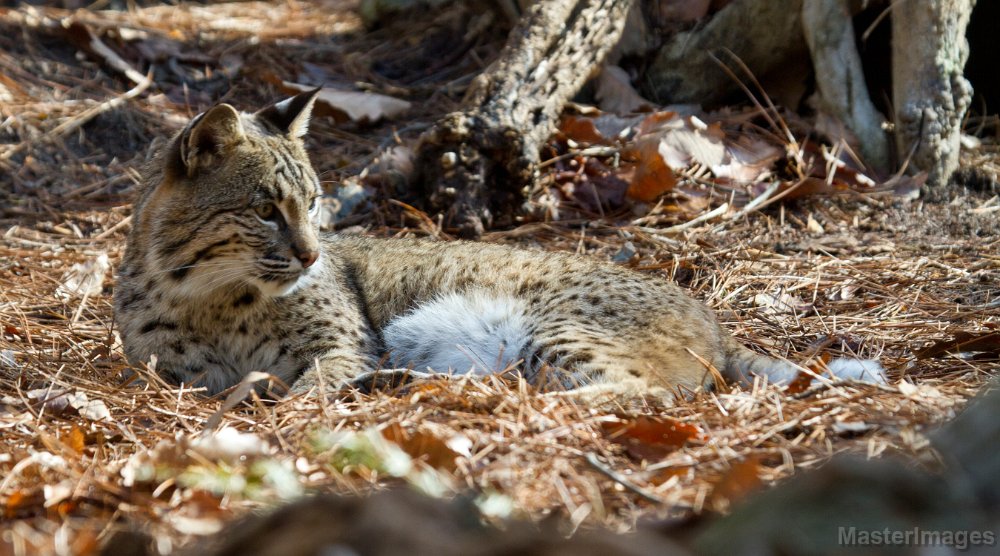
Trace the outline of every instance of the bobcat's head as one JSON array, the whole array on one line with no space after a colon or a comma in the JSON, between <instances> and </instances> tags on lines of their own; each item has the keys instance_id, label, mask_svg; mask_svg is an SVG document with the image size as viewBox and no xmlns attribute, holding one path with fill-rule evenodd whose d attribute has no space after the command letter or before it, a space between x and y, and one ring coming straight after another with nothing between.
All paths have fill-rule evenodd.
<instances>
[{"instance_id":1,"label":"bobcat's head","mask_svg":"<svg viewBox=\"0 0 1000 556\"><path fill-rule=\"evenodd\" d=\"M200 297L223 289L233 291L256 289L265 297L280 296L291 292L322 264L318 239L317 198L322 191L302 143L316 91L304 93L272 105L253 114L241 113L228 104L220 104L195 117L158 157L140 200L136 203L133 226L123 266L123 274L140 265L161 282L170 282L168 291L187 297Z\"/></svg>"}]
</instances>

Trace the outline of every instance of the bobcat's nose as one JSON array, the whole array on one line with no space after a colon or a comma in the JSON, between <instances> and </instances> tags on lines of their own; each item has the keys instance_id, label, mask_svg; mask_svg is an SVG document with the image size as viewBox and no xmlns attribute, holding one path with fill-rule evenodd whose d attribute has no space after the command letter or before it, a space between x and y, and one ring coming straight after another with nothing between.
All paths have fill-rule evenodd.
<instances>
[{"instance_id":1,"label":"bobcat's nose","mask_svg":"<svg viewBox=\"0 0 1000 556\"><path fill-rule=\"evenodd\" d=\"M297 251L295 255L297 259L301 262L303 268L308 268L315 263L319 256L318 251L312 250L305 250L303 251Z\"/></svg>"}]
</instances>

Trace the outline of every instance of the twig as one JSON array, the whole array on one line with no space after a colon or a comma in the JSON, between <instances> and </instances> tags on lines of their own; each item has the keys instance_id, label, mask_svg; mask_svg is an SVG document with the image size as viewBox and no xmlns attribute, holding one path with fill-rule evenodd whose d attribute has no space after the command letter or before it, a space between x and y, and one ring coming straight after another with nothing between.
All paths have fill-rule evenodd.
<instances>
[{"instance_id":1,"label":"twig","mask_svg":"<svg viewBox=\"0 0 1000 556\"><path fill-rule=\"evenodd\" d=\"M609 468L599 461L594 453L588 452L585 456L586 461L597 470L632 492L649 501L661 505L668 505L667 501L643 489L620 474Z\"/></svg>"}]
</instances>

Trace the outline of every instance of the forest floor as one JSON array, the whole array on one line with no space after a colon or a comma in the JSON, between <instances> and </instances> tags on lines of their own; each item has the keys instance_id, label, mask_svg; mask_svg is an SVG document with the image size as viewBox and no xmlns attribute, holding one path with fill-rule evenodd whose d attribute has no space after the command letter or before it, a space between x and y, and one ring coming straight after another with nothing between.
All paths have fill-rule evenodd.
<instances>
[{"instance_id":1,"label":"forest floor","mask_svg":"<svg viewBox=\"0 0 1000 556\"><path fill-rule=\"evenodd\" d=\"M553 139L542 180L521 223L488 233L482 240L606 258L680 283L717 311L726 327L752 348L801 363L819 354L878 358L888 370L889 385L850 384L731 387L684 396L668 407L659 400L635 399L595 409L539 392L512 377L426 381L397 392L347 393L340 399L261 400L237 391L233 404L155 381L136 380L121 352L112 316L113 277L127 235L130 204L147 147L219 99L250 110L286 95L291 83L353 86L412 103L406 113L394 114L389 100L317 113L308 140L311 155L328 189L329 227L352 233L448 238L448 230L419 211L402 187L406 172L387 165L437 117L457 108L465 85L502 47L506 23L457 4L448 10L368 31L345 0L138 8L117 13L0 7L0 533L0 554L90 553L116 530L141 530L165 553L217 530L238 516L314 492L363 493L402 483L435 496L470 495L486 517L562 518L568 530L599 525L626 532L641 519L724 512L749 490L781 480L848 450L874 458L894 452L921 466L937 461L926 433L958 412L998 371L1000 308L999 204L991 183L950 186L932 200L912 199L912 184L867 188L816 181L809 193L740 211L761 189L721 189L690 173L663 198L643 203L635 181L607 151L579 149L578 128ZM1000 164L996 145L986 140L962 160L995 176ZM355 197L335 194L339 182L369 194L351 211ZM587 196L579 197L581 172L595 177ZM729 123L750 112L728 112Z\"/></svg>"}]
</instances>

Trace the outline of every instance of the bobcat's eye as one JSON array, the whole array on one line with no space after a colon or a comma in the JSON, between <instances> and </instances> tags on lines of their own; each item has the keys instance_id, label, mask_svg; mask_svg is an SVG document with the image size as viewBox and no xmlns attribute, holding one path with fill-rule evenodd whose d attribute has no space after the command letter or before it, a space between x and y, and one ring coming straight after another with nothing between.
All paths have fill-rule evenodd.
<instances>
[{"instance_id":1,"label":"bobcat's eye","mask_svg":"<svg viewBox=\"0 0 1000 556\"><path fill-rule=\"evenodd\" d=\"M275 207L273 203L269 203L264 205L260 205L254 208L256 215L263 220L273 220L276 216L277 212Z\"/></svg>"},{"instance_id":2,"label":"bobcat's eye","mask_svg":"<svg viewBox=\"0 0 1000 556\"><path fill-rule=\"evenodd\" d=\"M318 197L313 197L310 202L308 209L309 212L313 212L317 207Z\"/></svg>"}]
</instances>

